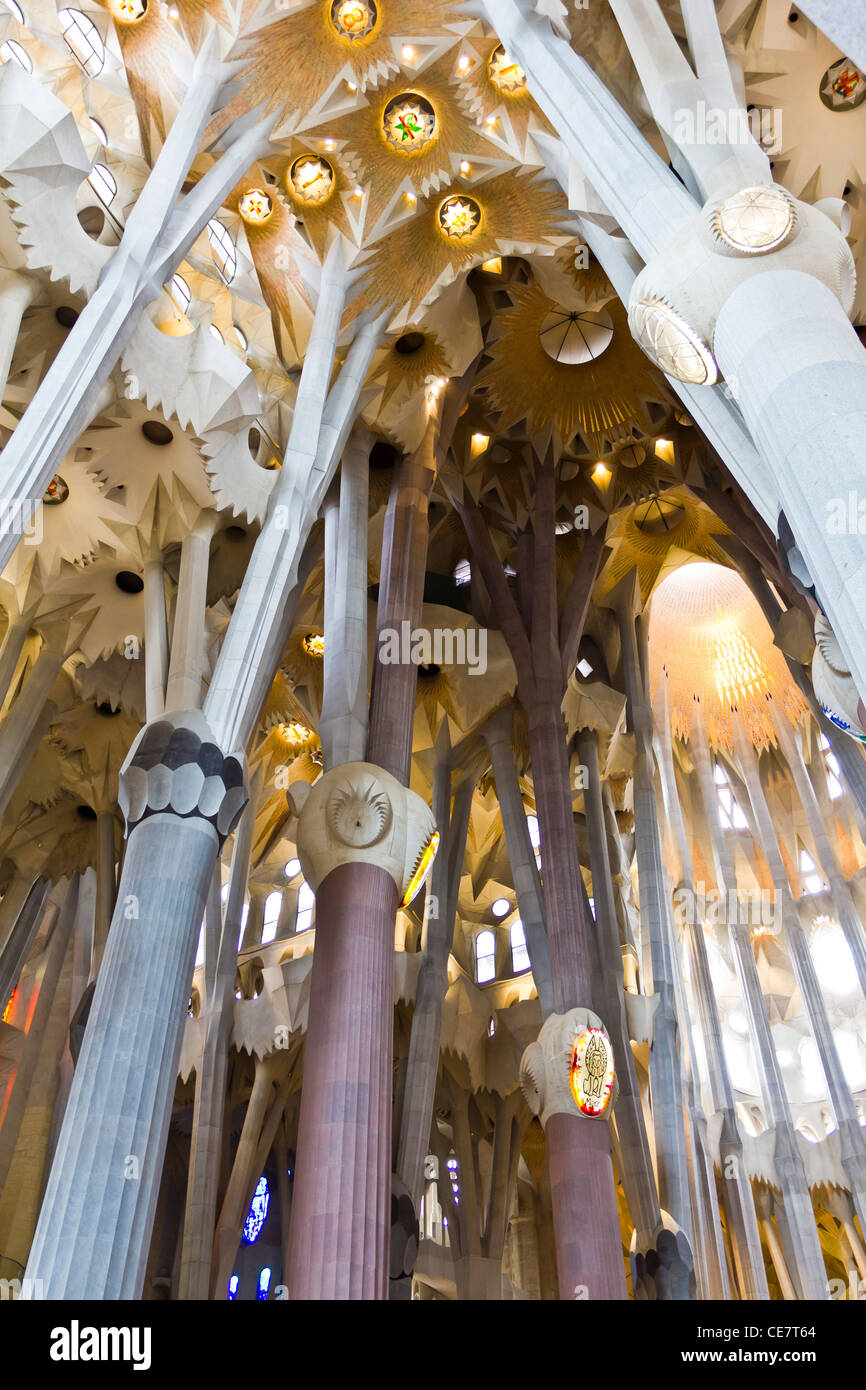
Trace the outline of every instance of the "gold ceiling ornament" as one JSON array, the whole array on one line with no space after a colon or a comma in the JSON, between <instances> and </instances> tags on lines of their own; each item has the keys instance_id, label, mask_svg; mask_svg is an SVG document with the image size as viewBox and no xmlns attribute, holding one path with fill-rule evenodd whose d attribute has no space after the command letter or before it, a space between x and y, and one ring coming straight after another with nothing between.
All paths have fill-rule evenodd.
<instances>
[{"instance_id":1,"label":"gold ceiling ornament","mask_svg":"<svg viewBox=\"0 0 866 1390\"><path fill-rule=\"evenodd\" d=\"M296 158L289 168L287 178L287 190L292 199L306 206L320 206L329 200L334 193L336 182L334 167L325 157L310 153Z\"/></svg>"},{"instance_id":2,"label":"gold ceiling ornament","mask_svg":"<svg viewBox=\"0 0 866 1390\"><path fill-rule=\"evenodd\" d=\"M400 64L393 47L394 34L442 38L440 18L428 0L388 0L387 16L370 0L334 5L322 0L310 0L275 20L240 38L229 56L244 63L238 78L238 95L214 117L207 133L210 138L226 129L234 120L261 105L266 114L277 113L276 128L295 115L300 101L303 111L316 107L346 65L350 66L352 77L346 80L346 90L367 91L399 73ZM365 34L366 21L359 11L378 12L372 27ZM300 87L286 80L288 74L301 74ZM347 31L357 25L355 34Z\"/></svg>"},{"instance_id":3,"label":"gold ceiling ornament","mask_svg":"<svg viewBox=\"0 0 866 1390\"><path fill-rule=\"evenodd\" d=\"M302 638L302 646L305 652L311 657L321 659L324 655L324 635L319 632L311 632Z\"/></svg>"},{"instance_id":4,"label":"gold ceiling ornament","mask_svg":"<svg viewBox=\"0 0 866 1390\"><path fill-rule=\"evenodd\" d=\"M450 363L434 334L410 328L393 340L370 371L369 383L382 383L384 388L380 408L384 408L396 391L405 386L408 396L422 388L429 377L444 378L450 374Z\"/></svg>"},{"instance_id":5,"label":"gold ceiling ornament","mask_svg":"<svg viewBox=\"0 0 866 1390\"><path fill-rule=\"evenodd\" d=\"M533 431L549 438L555 431L565 446L579 430L595 453L605 453L605 440L614 438L636 423L645 429L647 421L642 397L667 402L667 391L629 334L626 312L617 300L606 306L614 330L610 344L599 358L575 366L554 360L546 350L539 335L555 306L536 282L524 287L515 283L508 288L514 304L498 316L498 334L487 350L492 360L478 377L478 385L487 387L487 408L500 412L499 429L504 431L525 418Z\"/></svg>"},{"instance_id":6,"label":"gold ceiling ornament","mask_svg":"<svg viewBox=\"0 0 866 1390\"><path fill-rule=\"evenodd\" d=\"M526 75L522 67L510 57L502 44L498 44L490 55L487 66L489 79L497 91L511 98L520 98L528 95Z\"/></svg>"},{"instance_id":7,"label":"gold ceiling ornament","mask_svg":"<svg viewBox=\"0 0 866 1390\"><path fill-rule=\"evenodd\" d=\"M632 569L637 568L642 598L647 600L672 551L677 549L724 567L731 563L713 536L730 534L727 527L707 508L698 504L685 489L675 488L647 497L625 512L613 518L608 531L608 541L613 547L613 553L605 567L599 595L607 594Z\"/></svg>"},{"instance_id":8,"label":"gold ceiling ornament","mask_svg":"<svg viewBox=\"0 0 866 1390\"><path fill-rule=\"evenodd\" d=\"M240 198L238 204L238 211L245 224L253 226L262 225L269 220L273 212L273 201L269 194L260 188L256 187L247 190Z\"/></svg>"},{"instance_id":9,"label":"gold ceiling ornament","mask_svg":"<svg viewBox=\"0 0 866 1390\"><path fill-rule=\"evenodd\" d=\"M484 129L462 100L459 85L453 82L453 54L447 53L424 70L416 88L408 88L404 74L385 82L367 105L325 122L315 130L315 138L340 140L346 161L358 172L358 182L367 187L366 226L375 227L383 211L396 204L399 213L410 210L415 200L445 190L453 179L455 160L472 166L473 159L503 159L502 150L485 139Z\"/></svg>"},{"instance_id":10,"label":"gold ceiling ornament","mask_svg":"<svg viewBox=\"0 0 866 1390\"><path fill-rule=\"evenodd\" d=\"M596 468L603 469L605 473L597 478L591 469L590 476L597 486L606 509L613 513L625 497L629 497L636 503L647 503L651 512L653 499L665 495L663 489L675 480L672 466L654 452L652 438L636 438L632 436L619 442L612 453L596 464ZM647 517L643 529L651 531L654 515Z\"/></svg>"},{"instance_id":11,"label":"gold ceiling ornament","mask_svg":"<svg viewBox=\"0 0 866 1390\"><path fill-rule=\"evenodd\" d=\"M650 686L653 698L661 680L666 678L672 731L683 740L689 739L696 702L700 705L709 743L716 749L733 749L733 719L740 718L758 750L776 744L772 709L782 712L795 727L807 712L805 700L791 677L783 653L773 644L773 634L751 592L737 571L715 564L698 562L684 565L664 579L653 596L649 625Z\"/></svg>"},{"instance_id":12,"label":"gold ceiling ornament","mask_svg":"<svg viewBox=\"0 0 866 1390\"><path fill-rule=\"evenodd\" d=\"M404 91L391 98L384 107L381 126L383 138L388 146L402 155L414 157L428 149L439 134L439 123L435 108L426 96L416 91Z\"/></svg>"},{"instance_id":13,"label":"gold ceiling ornament","mask_svg":"<svg viewBox=\"0 0 866 1390\"><path fill-rule=\"evenodd\" d=\"M483 183L484 213L481 227L474 236L461 239L443 236L434 215L427 209L376 243L367 262L369 273L369 290L358 299L356 313L365 301L402 305L407 314L413 314L434 292L471 267L499 253L500 241L552 248L562 237L559 227L567 208L560 189L532 174L509 173ZM442 192L464 197L462 188L450 188Z\"/></svg>"},{"instance_id":14,"label":"gold ceiling ornament","mask_svg":"<svg viewBox=\"0 0 866 1390\"><path fill-rule=\"evenodd\" d=\"M369 41L373 34L379 21L379 12L374 0L332 0L330 7L330 21L337 35L353 44Z\"/></svg>"},{"instance_id":15,"label":"gold ceiling ornament","mask_svg":"<svg viewBox=\"0 0 866 1390\"><path fill-rule=\"evenodd\" d=\"M437 214L438 225L443 235L453 240L469 241L480 229L482 221L482 208L476 200L465 195L451 195L440 203Z\"/></svg>"},{"instance_id":16,"label":"gold ceiling ornament","mask_svg":"<svg viewBox=\"0 0 866 1390\"><path fill-rule=\"evenodd\" d=\"M135 24L143 19L148 9L147 0L107 0L109 10L115 20L122 24Z\"/></svg>"}]
</instances>

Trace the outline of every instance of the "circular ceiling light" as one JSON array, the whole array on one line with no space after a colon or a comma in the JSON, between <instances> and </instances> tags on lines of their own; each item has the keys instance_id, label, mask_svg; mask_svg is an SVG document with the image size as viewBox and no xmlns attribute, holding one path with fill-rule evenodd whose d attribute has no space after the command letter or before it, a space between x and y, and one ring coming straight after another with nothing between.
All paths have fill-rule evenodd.
<instances>
[{"instance_id":1,"label":"circular ceiling light","mask_svg":"<svg viewBox=\"0 0 866 1390\"><path fill-rule=\"evenodd\" d=\"M289 171L289 184L290 190L298 200L307 205L321 205L329 199L334 190L335 182L334 169L326 159L316 155L304 155L294 161Z\"/></svg>"},{"instance_id":2,"label":"circular ceiling light","mask_svg":"<svg viewBox=\"0 0 866 1390\"><path fill-rule=\"evenodd\" d=\"M505 51L504 46L500 44L493 51L488 61L488 74L493 85L502 93L509 96L513 96L524 93L527 89L525 72L520 65L513 61Z\"/></svg>"},{"instance_id":3,"label":"circular ceiling light","mask_svg":"<svg viewBox=\"0 0 866 1390\"><path fill-rule=\"evenodd\" d=\"M500 918L508 914L511 908L508 898L500 897L494 901L491 907L491 911L494 916Z\"/></svg>"},{"instance_id":4,"label":"circular ceiling light","mask_svg":"<svg viewBox=\"0 0 866 1390\"><path fill-rule=\"evenodd\" d=\"M302 640L302 646L304 650L308 655L316 657L323 657L324 653L324 636L320 633L313 632L306 635Z\"/></svg>"},{"instance_id":5,"label":"circular ceiling light","mask_svg":"<svg viewBox=\"0 0 866 1390\"><path fill-rule=\"evenodd\" d=\"M414 92L404 92L392 98L385 107L382 119L382 128L385 141L393 149L405 154L414 155L428 149L438 134L438 121L432 104L423 96Z\"/></svg>"},{"instance_id":6,"label":"circular ceiling light","mask_svg":"<svg viewBox=\"0 0 866 1390\"><path fill-rule=\"evenodd\" d=\"M554 360L567 365L581 365L600 357L609 345L613 336L613 322L606 310L584 311L570 311L555 307L543 319L539 332L539 339L547 355Z\"/></svg>"},{"instance_id":7,"label":"circular ceiling light","mask_svg":"<svg viewBox=\"0 0 866 1390\"><path fill-rule=\"evenodd\" d=\"M69 487L61 475L56 474L52 479L42 498L43 503L47 505L58 505L64 502L69 496Z\"/></svg>"},{"instance_id":8,"label":"circular ceiling light","mask_svg":"<svg viewBox=\"0 0 866 1390\"><path fill-rule=\"evenodd\" d=\"M750 255L764 254L779 247L790 237L797 219L795 205L785 192L774 185L743 189L720 203L713 213L713 229L716 236L733 250Z\"/></svg>"},{"instance_id":9,"label":"circular ceiling light","mask_svg":"<svg viewBox=\"0 0 866 1390\"><path fill-rule=\"evenodd\" d=\"M453 240L464 240L478 230L482 217L480 205L472 198L459 195L452 195L444 200L440 206L437 215L439 228L446 237Z\"/></svg>"},{"instance_id":10,"label":"circular ceiling light","mask_svg":"<svg viewBox=\"0 0 866 1390\"><path fill-rule=\"evenodd\" d=\"M126 24L138 23L145 16L148 6L148 0L108 0L108 8L116 21Z\"/></svg>"},{"instance_id":11,"label":"circular ceiling light","mask_svg":"<svg viewBox=\"0 0 866 1390\"><path fill-rule=\"evenodd\" d=\"M824 74L819 85L819 92L823 104L834 112L849 111L859 106L866 98L866 74L855 64L843 57L829 67Z\"/></svg>"},{"instance_id":12,"label":"circular ceiling light","mask_svg":"<svg viewBox=\"0 0 866 1390\"><path fill-rule=\"evenodd\" d=\"M665 373L679 380L695 385L714 384L718 379L718 367L709 348L684 319L663 300L655 297L638 301L631 309L629 315L634 335L645 352Z\"/></svg>"},{"instance_id":13,"label":"circular ceiling light","mask_svg":"<svg viewBox=\"0 0 866 1390\"><path fill-rule=\"evenodd\" d=\"M378 10L374 0L333 0L330 11L330 16L333 27L340 36L353 42L365 39L372 33L378 22Z\"/></svg>"},{"instance_id":14,"label":"circular ceiling light","mask_svg":"<svg viewBox=\"0 0 866 1390\"><path fill-rule=\"evenodd\" d=\"M273 204L269 194L258 188L253 188L246 191L238 203L238 210L244 222L250 225L261 225L267 222L273 213Z\"/></svg>"}]
</instances>

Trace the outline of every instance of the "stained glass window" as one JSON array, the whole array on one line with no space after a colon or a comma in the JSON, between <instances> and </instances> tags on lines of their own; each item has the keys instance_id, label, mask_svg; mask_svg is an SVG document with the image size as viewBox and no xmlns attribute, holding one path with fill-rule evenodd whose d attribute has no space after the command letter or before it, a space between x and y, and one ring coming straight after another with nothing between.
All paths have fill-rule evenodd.
<instances>
[{"instance_id":1,"label":"stained glass window","mask_svg":"<svg viewBox=\"0 0 866 1390\"><path fill-rule=\"evenodd\" d=\"M493 933L489 931L481 931L475 939L476 968L476 978L479 983L487 982L495 977L495 938Z\"/></svg>"},{"instance_id":2,"label":"stained glass window","mask_svg":"<svg viewBox=\"0 0 866 1390\"><path fill-rule=\"evenodd\" d=\"M244 1243L249 1244L255 1243L259 1236L267 1215L270 1198L269 1189L266 1177L262 1175L257 1185L244 1226L242 1238Z\"/></svg>"},{"instance_id":3,"label":"stained glass window","mask_svg":"<svg viewBox=\"0 0 866 1390\"><path fill-rule=\"evenodd\" d=\"M233 1274L229 1279L228 1286L227 1299L232 1301L236 1299L239 1282L239 1277L237 1274Z\"/></svg>"},{"instance_id":4,"label":"stained glass window","mask_svg":"<svg viewBox=\"0 0 866 1390\"><path fill-rule=\"evenodd\" d=\"M259 1273L257 1292L257 1300L266 1300L268 1296L271 1276L271 1269L265 1266Z\"/></svg>"}]
</instances>

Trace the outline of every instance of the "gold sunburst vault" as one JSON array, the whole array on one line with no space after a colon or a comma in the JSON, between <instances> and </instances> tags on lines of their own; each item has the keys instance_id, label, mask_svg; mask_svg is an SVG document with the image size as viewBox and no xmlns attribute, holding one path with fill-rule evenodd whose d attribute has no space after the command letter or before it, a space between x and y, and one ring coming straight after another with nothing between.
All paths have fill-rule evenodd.
<instances>
[{"instance_id":1,"label":"gold sunburst vault","mask_svg":"<svg viewBox=\"0 0 866 1390\"><path fill-rule=\"evenodd\" d=\"M510 173L492 179L474 188L473 195L482 206L483 218L477 232L458 240L443 236L436 217L440 202L451 193L464 193L462 186L444 189L417 216L377 243L367 262L369 289L359 300L359 306L366 299L403 306L403 322L440 288L477 263L508 252L516 243L526 246L552 248L564 238L559 226L568 213L561 190L535 175ZM520 356L514 365L514 375L522 380Z\"/></svg>"},{"instance_id":2,"label":"gold sunburst vault","mask_svg":"<svg viewBox=\"0 0 866 1390\"><path fill-rule=\"evenodd\" d=\"M395 344L412 335L413 330L409 329L393 341L371 370L369 379L371 383L382 384L383 392L380 409L384 409L394 394L403 387L409 396L421 388L429 377L444 377L450 375L451 368L444 351L434 335L424 330L417 330L417 335L423 340L414 351L400 351Z\"/></svg>"},{"instance_id":3,"label":"gold sunburst vault","mask_svg":"<svg viewBox=\"0 0 866 1390\"><path fill-rule=\"evenodd\" d=\"M695 701L699 701L709 741L714 748L733 748L733 719L742 718L753 744L760 749L777 742L772 717L773 704L796 726L808 710L758 604L737 571L706 562L683 565L663 581L653 598L649 627L650 684L653 697L660 681L667 676L670 717L674 734L685 740L689 739Z\"/></svg>"},{"instance_id":4,"label":"gold sunburst vault","mask_svg":"<svg viewBox=\"0 0 866 1390\"><path fill-rule=\"evenodd\" d=\"M241 38L231 56L245 61L239 77L239 94L215 117L210 134L222 131L234 120L262 103L266 114L277 113L277 128L293 116L300 100L307 111L317 105L346 63L351 65L353 83L363 91L376 87L384 77L400 70L392 42L395 35L421 37L437 35L437 26L431 23L430 0L386 0L386 6L378 5L378 22L365 38L351 38L341 35L331 21L331 0L315 0Z\"/></svg>"},{"instance_id":5,"label":"gold sunburst vault","mask_svg":"<svg viewBox=\"0 0 866 1390\"><path fill-rule=\"evenodd\" d=\"M605 567L599 591L600 597L609 592L632 569L637 569L642 599L647 601L664 568L672 563L671 556L675 552L709 561L721 567L730 566L730 560L713 537L730 534L728 528L707 508L697 503L687 489L675 488L647 499L614 517L609 525L607 539L614 553ZM654 510L655 506L663 515L663 519Z\"/></svg>"},{"instance_id":6,"label":"gold sunburst vault","mask_svg":"<svg viewBox=\"0 0 866 1390\"><path fill-rule=\"evenodd\" d=\"M135 23L115 22L115 29L140 130L144 157L148 163L152 163L152 128L163 142L166 136L167 120L164 98L170 98L169 106L179 105L182 95L170 58L171 52L189 58L190 53L176 26L169 19L166 5L160 0L150 0L144 15ZM111 6L104 0L98 0L111 15Z\"/></svg>"},{"instance_id":7,"label":"gold sunburst vault","mask_svg":"<svg viewBox=\"0 0 866 1390\"><path fill-rule=\"evenodd\" d=\"M260 167L254 166L250 173L232 192L225 205L240 216L240 205L250 189L258 188L266 190L273 208L266 221L256 224L244 220L245 234L264 299L271 313L277 351L283 356L283 333L287 333L297 354L301 349L294 323L300 307L311 313L308 292L296 264L294 252L296 248L305 250L299 234L295 229L292 215L280 196L277 188L266 181Z\"/></svg>"},{"instance_id":8,"label":"gold sunburst vault","mask_svg":"<svg viewBox=\"0 0 866 1390\"><path fill-rule=\"evenodd\" d=\"M319 157L319 152L312 145L301 141L290 141L286 157L264 160L265 167L276 177L279 194L299 222L303 224L307 237L321 259L324 254L332 226L351 241L356 239L346 208L347 201L355 198L355 181L349 178L343 165L332 151L321 156L333 171L333 185L327 199L318 204L299 198L291 182L290 173L296 162L306 157Z\"/></svg>"},{"instance_id":9,"label":"gold sunburst vault","mask_svg":"<svg viewBox=\"0 0 866 1390\"><path fill-rule=\"evenodd\" d=\"M543 350L539 335L543 322L555 305L535 282L527 286L510 285L513 308L503 311L498 322L499 333L489 349L491 361L478 378L478 387L486 387L489 408L501 412L499 427L503 431L525 419L544 440L556 433L564 446L580 431L592 449L603 453L606 440L624 434L632 425L649 426L643 400L668 401L668 392L630 335L625 308L616 300L606 306L615 328L610 345L596 360L574 366L556 361Z\"/></svg>"},{"instance_id":10,"label":"gold sunburst vault","mask_svg":"<svg viewBox=\"0 0 866 1390\"><path fill-rule=\"evenodd\" d=\"M454 80L452 55L448 54L420 72L411 76L401 72L370 95L369 103L356 111L329 120L316 129L316 136L334 139L345 151L345 156L359 172L361 183L367 185L366 227L371 230L407 180L417 197L426 197L442 189L451 181L461 162L467 162L471 179L474 158L484 161L483 168L514 162L497 146L488 141L470 111L464 108L460 85ZM385 135L385 114L396 97L406 93L415 93L431 106L435 115L435 135L416 153L396 148ZM447 191L471 194L483 202L482 185L474 182Z\"/></svg>"}]
</instances>

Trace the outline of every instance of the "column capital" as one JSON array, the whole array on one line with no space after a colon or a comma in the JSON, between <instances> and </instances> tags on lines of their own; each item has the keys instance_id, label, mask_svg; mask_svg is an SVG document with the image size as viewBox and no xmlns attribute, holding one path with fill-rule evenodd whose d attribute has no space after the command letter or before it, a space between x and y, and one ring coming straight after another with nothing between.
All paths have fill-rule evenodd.
<instances>
[{"instance_id":1,"label":"column capital","mask_svg":"<svg viewBox=\"0 0 866 1390\"><path fill-rule=\"evenodd\" d=\"M552 1014L545 1021L536 1040L524 1051L520 1067L520 1084L529 1107L545 1127L551 1115L562 1113L595 1119L609 1119L617 1090L613 1049L605 1027L598 1015L586 1008L574 1008L563 1014Z\"/></svg>"},{"instance_id":2,"label":"column capital","mask_svg":"<svg viewBox=\"0 0 866 1390\"><path fill-rule=\"evenodd\" d=\"M232 831L248 799L248 786L243 752L226 754L220 749L204 716L197 710L174 711L146 725L133 744L119 775L119 804L126 820L128 835L145 820L162 812L185 819L199 818L211 824L221 845Z\"/></svg>"},{"instance_id":3,"label":"column capital","mask_svg":"<svg viewBox=\"0 0 866 1390\"><path fill-rule=\"evenodd\" d=\"M294 783L287 792L289 804L298 817L297 848L305 878L316 892L329 873L342 864L363 863L380 867L393 877L402 901L408 903L420 887L440 840L433 813L423 800L384 769L364 761L341 764L325 773L312 787L307 782Z\"/></svg>"}]
</instances>

